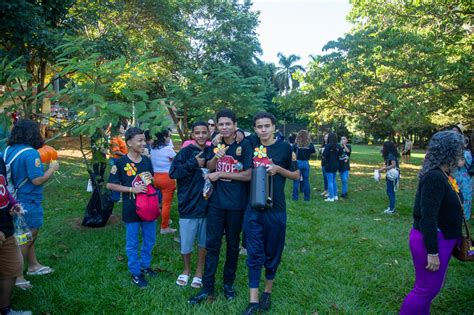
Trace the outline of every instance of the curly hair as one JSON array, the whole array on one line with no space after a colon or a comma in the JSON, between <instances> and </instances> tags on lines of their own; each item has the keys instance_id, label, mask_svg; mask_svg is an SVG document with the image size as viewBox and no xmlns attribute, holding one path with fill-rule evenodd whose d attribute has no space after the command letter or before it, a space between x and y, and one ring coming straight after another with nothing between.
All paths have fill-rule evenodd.
<instances>
[{"instance_id":1,"label":"curly hair","mask_svg":"<svg viewBox=\"0 0 474 315\"><path fill-rule=\"evenodd\" d=\"M462 135L454 131L440 131L433 135L429 142L422 168L418 176L421 177L430 171L444 165L448 167L450 171L454 170L457 166L458 162L463 156L463 150L464 140Z\"/></svg>"},{"instance_id":2,"label":"curly hair","mask_svg":"<svg viewBox=\"0 0 474 315\"><path fill-rule=\"evenodd\" d=\"M170 136L170 132L168 129L164 129L161 131L156 133L155 136L156 138L153 143L152 148L155 149L166 146L166 137Z\"/></svg>"},{"instance_id":3,"label":"curly hair","mask_svg":"<svg viewBox=\"0 0 474 315\"><path fill-rule=\"evenodd\" d=\"M391 141L387 141L383 143L382 152L383 159L386 160L389 154L392 153L395 157L399 157L399 154L397 149L396 148L395 144Z\"/></svg>"},{"instance_id":4,"label":"curly hair","mask_svg":"<svg viewBox=\"0 0 474 315\"><path fill-rule=\"evenodd\" d=\"M302 148L303 147L308 147L311 143L311 137L308 131L306 130L300 130L297 135L295 142L296 143L298 147Z\"/></svg>"},{"instance_id":5,"label":"curly hair","mask_svg":"<svg viewBox=\"0 0 474 315\"><path fill-rule=\"evenodd\" d=\"M22 144L31 146L35 149L39 149L44 145L44 141L41 135L39 127L37 123L31 120L23 119L17 121L12 130L10 136L7 141L8 145Z\"/></svg>"}]
</instances>

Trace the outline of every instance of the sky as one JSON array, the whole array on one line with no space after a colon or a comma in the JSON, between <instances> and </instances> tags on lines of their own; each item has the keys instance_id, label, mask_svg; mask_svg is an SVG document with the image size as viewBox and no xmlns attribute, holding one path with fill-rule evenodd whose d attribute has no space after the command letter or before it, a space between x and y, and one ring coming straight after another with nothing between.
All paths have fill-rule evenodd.
<instances>
[{"instance_id":1,"label":"sky","mask_svg":"<svg viewBox=\"0 0 474 315\"><path fill-rule=\"evenodd\" d=\"M309 54L315 55L322 54L322 48L329 41L341 37L350 30L351 25L345 18L351 8L348 0L253 0L253 7L255 11L260 11L260 24L257 29L263 53L261 57L264 61L278 63L277 53L281 52L285 55L295 54L301 57L299 64L305 66L311 60Z\"/></svg>"}]
</instances>

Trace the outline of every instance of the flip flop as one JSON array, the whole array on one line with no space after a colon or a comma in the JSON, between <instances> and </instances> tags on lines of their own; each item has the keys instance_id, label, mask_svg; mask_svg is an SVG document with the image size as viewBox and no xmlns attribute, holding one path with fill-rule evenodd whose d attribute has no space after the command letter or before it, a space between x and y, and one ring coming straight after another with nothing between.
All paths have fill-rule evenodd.
<instances>
[{"instance_id":1,"label":"flip flop","mask_svg":"<svg viewBox=\"0 0 474 315\"><path fill-rule=\"evenodd\" d=\"M15 285L17 287L23 290L33 289L33 285L31 285L30 281L25 280L25 281L16 282Z\"/></svg>"},{"instance_id":2,"label":"flip flop","mask_svg":"<svg viewBox=\"0 0 474 315\"><path fill-rule=\"evenodd\" d=\"M201 288L202 286L202 278L197 277L193 277L193 279L191 285L192 288Z\"/></svg>"},{"instance_id":3,"label":"flip flop","mask_svg":"<svg viewBox=\"0 0 474 315\"><path fill-rule=\"evenodd\" d=\"M44 275L49 274L55 271L54 270L48 266L43 266L34 271L29 271L28 270L27 275Z\"/></svg>"},{"instance_id":4,"label":"flip flop","mask_svg":"<svg viewBox=\"0 0 474 315\"><path fill-rule=\"evenodd\" d=\"M182 287L187 286L189 278L189 275L182 274L178 276L176 283L177 285Z\"/></svg>"}]
</instances>

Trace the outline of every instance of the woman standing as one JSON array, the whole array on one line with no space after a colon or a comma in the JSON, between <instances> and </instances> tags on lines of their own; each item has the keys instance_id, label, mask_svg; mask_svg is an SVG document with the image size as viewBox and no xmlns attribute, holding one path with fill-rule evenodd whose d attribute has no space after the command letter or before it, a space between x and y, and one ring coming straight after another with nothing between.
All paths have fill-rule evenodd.
<instances>
[{"instance_id":1,"label":"woman standing","mask_svg":"<svg viewBox=\"0 0 474 315\"><path fill-rule=\"evenodd\" d=\"M173 149L169 146L171 135L168 129L166 129L155 134L156 138L151 153L151 158L154 174L154 181L155 187L161 191L163 200L162 201L162 220L160 234L167 234L176 232L176 229L169 228L170 216L170 211L174 193L176 186L175 180L169 177L169 170L176 154Z\"/></svg>"},{"instance_id":2,"label":"woman standing","mask_svg":"<svg viewBox=\"0 0 474 315\"><path fill-rule=\"evenodd\" d=\"M339 158L342 154L341 147L337 143L337 136L333 133L329 133L327 140L328 143L325 145L323 153L324 165L328 183L328 188L329 194L325 201L332 202L338 199L337 187L336 176L339 164Z\"/></svg>"},{"instance_id":3,"label":"woman standing","mask_svg":"<svg viewBox=\"0 0 474 315\"><path fill-rule=\"evenodd\" d=\"M300 130L295 140L295 146L291 149L295 152L297 159L297 164L299 171L303 184L304 200L309 202L310 198L310 191L309 174L310 170L309 161L311 154L315 153L315 149L313 144L311 142L311 138L309 132L306 130ZM293 181L293 189L292 200L298 200L299 194L300 179Z\"/></svg>"},{"instance_id":4,"label":"woman standing","mask_svg":"<svg viewBox=\"0 0 474 315\"><path fill-rule=\"evenodd\" d=\"M453 175L457 182L464 198L464 213L467 221L471 218L472 199L472 178L467 171L472 164L473 160L470 142L468 137L464 136L464 140L463 161L459 164Z\"/></svg>"},{"instance_id":5,"label":"woman standing","mask_svg":"<svg viewBox=\"0 0 474 315\"><path fill-rule=\"evenodd\" d=\"M453 249L461 235L462 223L462 206L458 188L454 180L450 175L457 166L463 155L463 140L462 136L452 131L443 131L435 134L430 140L422 169L419 175L419 182L415 200L413 215L414 219L413 227L410 233L409 244L415 270L415 282L413 290L407 295L401 307L400 314L404 315L413 314L424 314L429 315L431 302L439 292L443 284Z\"/></svg>"},{"instance_id":6,"label":"woman standing","mask_svg":"<svg viewBox=\"0 0 474 315\"><path fill-rule=\"evenodd\" d=\"M394 143L390 141L386 141L383 145L382 150L382 156L384 160L384 166L378 172L387 172L386 181L386 192L388 196L389 200L389 207L383 213L390 214L395 214L395 208L396 198L395 191L399 179L399 175L395 178L388 175L388 171L394 169L399 170L399 162L398 158L399 154Z\"/></svg>"},{"instance_id":7,"label":"woman standing","mask_svg":"<svg viewBox=\"0 0 474 315\"><path fill-rule=\"evenodd\" d=\"M341 197L343 198L347 198L348 190L348 177L349 179L350 164L351 146L352 145L348 144L348 140L346 136L342 136L341 139L341 144L342 154L339 159L339 166L338 168L341 180L342 188L342 192Z\"/></svg>"},{"instance_id":8,"label":"woman standing","mask_svg":"<svg viewBox=\"0 0 474 315\"><path fill-rule=\"evenodd\" d=\"M323 137L323 142L320 149L321 157L321 165L322 173L324 184L324 189L322 193L320 194L324 197L327 197L328 195L328 184L325 166L324 155L323 155L326 144L327 146L328 140L328 135L326 132Z\"/></svg>"},{"instance_id":9,"label":"woman standing","mask_svg":"<svg viewBox=\"0 0 474 315\"><path fill-rule=\"evenodd\" d=\"M34 239L21 247L23 258L28 265L27 275L44 275L54 272L52 268L40 264L37 258L35 244L39 234L39 231L43 224L43 210L42 206L43 194L43 184L48 181L59 168L58 162L54 161L49 164L49 169L45 172L37 150L43 146L44 142L41 136L38 125L34 121L28 120L19 120L14 126L7 142L8 146L3 153L3 158L6 165L10 164L11 170L12 181L16 189L16 198L26 211L24 216L27 224L31 230ZM32 287L29 281L25 281L22 270L18 275L16 281L16 285L21 288L27 289Z\"/></svg>"}]
</instances>

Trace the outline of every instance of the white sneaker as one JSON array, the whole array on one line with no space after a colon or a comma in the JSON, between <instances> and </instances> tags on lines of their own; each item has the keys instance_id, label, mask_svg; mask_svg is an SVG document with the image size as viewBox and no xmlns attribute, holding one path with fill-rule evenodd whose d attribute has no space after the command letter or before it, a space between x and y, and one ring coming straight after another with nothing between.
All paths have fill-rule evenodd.
<instances>
[{"instance_id":1,"label":"white sneaker","mask_svg":"<svg viewBox=\"0 0 474 315\"><path fill-rule=\"evenodd\" d=\"M333 202L336 200L333 198L327 198L325 199L324 200L324 201L329 202Z\"/></svg>"},{"instance_id":2,"label":"white sneaker","mask_svg":"<svg viewBox=\"0 0 474 315\"><path fill-rule=\"evenodd\" d=\"M336 202L338 200L338 196L335 196L334 199Z\"/></svg>"},{"instance_id":3,"label":"white sneaker","mask_svg":"<svg viewBox=\"0 0 474 315\"><path fill-rule=\"evenodd\" d=\"M329 193L327 191L323 191L320 195L323 196L325 196Z\"/></svg>"},{"instance_id":4,"label":"white sneaker","mask_svg":"<svg viewBox=\"0 0 474 315\"><path fill-rule=\"evenodd\" d=\"M176 229L171 228L167 227L169 228L163 228L160 230L160 234L168 234L175 233L176 231Z\"/></svg>"},{"instance_id":5,"label":"white sneaker","mask_svg":"<svg viewBox=\"0 0 474 315\"><path fill-rule=\"evenodd\" d=\"M383 212L386 214L395 214L396 210L395 212L395 209L391 210L393 209L388 208Z\"/></svg>"}]
</instances>

